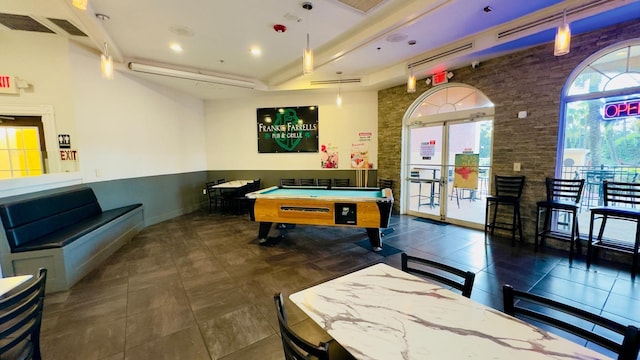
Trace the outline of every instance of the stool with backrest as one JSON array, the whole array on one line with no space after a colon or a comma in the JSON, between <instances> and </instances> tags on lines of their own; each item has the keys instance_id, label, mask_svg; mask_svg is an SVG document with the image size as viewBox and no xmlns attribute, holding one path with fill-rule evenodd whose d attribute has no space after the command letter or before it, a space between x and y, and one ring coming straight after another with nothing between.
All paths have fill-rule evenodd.
<instances>
[{"instance_id":1,"label":"stool with backrest","mask_svg":"<svg viewBox=\"0 0 640 360\"><path fill-rule=\"evenodd\" d=\"M300 186L316 186L316 180L313 178L302 178L298 180Z\"/></svg>"},{"instance_id":2,"label":"stool with backrest","mask_svg":"<svg viewBox=\"0 0 640 360\"><path fill-rule=\"evenodd\" d=\"M286 313L284 307L283 298L281 293L274 294L274 301L276 308L278 323L281 335L281 339L286 360L326 360L355 359L342 346L332 339L327 342L322 342L318 345L314 345L302 337L291 329L287 321Z\"/></svg>"},{"instance_id":3,"label":"stool with backrest","mask_svg":"<svg viewBox=\"0 0 640 360\"><path fill-rule=\"evenodd\" d=\"M393 187L393 180L389 179L382 179L382 178L378 180L378 184L379 188L383 189L388 188L392 189Z\"/></svg>"},{"instance_id":4,"label":"stool with backrest","mask_svg":"<svg viewBox=\"0 0 640 360\"><path fill-rule=\"evenodd\" d=\"M281 178L280 181L280 186L295 186L296 184L296 182L294 178Z\"/></svg>"},{"instance_id":5,"label":"stool with backrest","mask_svg":"<svg viewBox=\"0 0 640 360\"><path fill-rule=\"evenodd\" d=\"M555 333L559 330L570 333L582 339L599 345L617 354L617 360L637 360L640 344L640 332L636 326L622 324L600 315L539 295L513 289L510 285L504 284L503 289L503 307L506 314L525 320L545 329L550 328L549 332ZM602 331L607 328L610 332Z\"/></svg>"},{"instance_id":6,"label":"stool with backrest","mask_svg":"<svg viewBox=\"0 0 640 360\"><path fill-rule=\"evenodd\" d=\"M542 245L547 238L569 239L570 243L570 259L573 259L573 248L576 247L576 252L580 253L581 245L579 235L578 218L577 214L580 207L580 201L582 192L584 185L584 179L570 179L546 178L545 182L546 190L546 200L537 202L536 223L536 227L534 248L537 252L538 245ZM544 222L541 230L540 228L540 212L544 210ZM570 231L566 232L560 231L558 225L568 227ZM552 219L555 214L556 218L555 224L552 224Z\"/></svg>"},{"instance_id":7,"label":"stool with backrest","mask_svg":"<svg viewBox=\"0 0 640 360\"><path fill-rule=\"evenodd\" d=\"M489 231L493 235L495 229L510 230L512 233L512 245L515 245L515 238L516 230L519 234L521 242L523 238L522 225L520 210L520 204L525 181L525 176L505 176L495 175L494 179L495 195L491 196L487 196L486 200L485 219L485 229L484 227L485 236ZM498 217L499 209L499 205L511 207L512 211L512 218L510 223L503 221ZM490 222L491 207L493 207L493 215Z\"/></svg>"},{"instance_id":8,"label":"stool with backrest","mask_svg":"<svg viewBox=\"0 0 640 360\"><path fill-rule=\"evenodd\" d=\"M332 180L329 178L317 178L316 181L317 186L321 186L326 188L330 188L331 186Z\"/></svg>"},{"instance_id":9,"label":"stool with backrest","mask_svg":"<svg viewBox=\"0 0 640 360\"><path fill-rule=\"evenodd\" d=\"M348 178L334 178L333 181L333 186L336 187L349 187L350 185L350 179Z\"/></svg>"},{"instance_id":10,"label":"stool with backrest","mask_svg":"<svg viewBox=\"0 0 640 360\"><path fill-rule=\"evenodd\" d=\"M631 183L603 181L604 206L591 208L591 216L587 254L587 265L590 265L593 253L595 249L603 248L632 254L633 258L632 273L635 274L638 263L638 254L640 243L640 183ZM611 241L603 240L604 230L608 219L615 219L636 222L635 238L633 244L629 242ZM593 234L594 222L597 217L602 219L597 238L593 241Z\"/></svg>"}]
</instances>

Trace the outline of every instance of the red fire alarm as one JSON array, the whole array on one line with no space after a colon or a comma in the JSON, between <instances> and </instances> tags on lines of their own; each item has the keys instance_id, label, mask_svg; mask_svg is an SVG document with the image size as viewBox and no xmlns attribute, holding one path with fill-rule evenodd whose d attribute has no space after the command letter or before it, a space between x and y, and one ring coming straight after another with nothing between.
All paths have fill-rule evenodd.
<instances>
[{"instance_id":1,"label":"red fire alarm","mask_svg":"<svg viewBox=\"0 0 640 360\"><path fill-rule=\"evenodd\" d=\"M274 30L279 33L284 33L286 30L286 26L281 24L277 24L273 25Z\"/></svg>"}]
</instances>

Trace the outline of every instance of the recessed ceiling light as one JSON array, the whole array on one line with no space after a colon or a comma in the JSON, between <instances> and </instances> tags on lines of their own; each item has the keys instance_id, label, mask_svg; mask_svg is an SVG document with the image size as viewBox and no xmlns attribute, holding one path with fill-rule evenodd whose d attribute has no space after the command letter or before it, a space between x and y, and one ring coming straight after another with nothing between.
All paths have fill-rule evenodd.
<instances>
[{"instance_id":1,"label":"recessed ceiling light","mask_svg":"<svg viewBox=\"0 0 640 360\"><path fill-rule=\"evenodd\" d=\"M181 45L177 43L173 43L171 44L170 45L170 49L173 51L178 53L183 51L183 49Z\"/></svg>"},{"instance_id":2,"label":"recessed ceiling light","mask_svg":"<svg viewBox=\"0 0 640 360\"><path fill-rule=\"evenodd\" d=\"M251 55L256 56L256 57L261 55L262 53L262 52L260 48L254 47L255 48L251 48L250 51Z\"/></svg>"}]
</instances>

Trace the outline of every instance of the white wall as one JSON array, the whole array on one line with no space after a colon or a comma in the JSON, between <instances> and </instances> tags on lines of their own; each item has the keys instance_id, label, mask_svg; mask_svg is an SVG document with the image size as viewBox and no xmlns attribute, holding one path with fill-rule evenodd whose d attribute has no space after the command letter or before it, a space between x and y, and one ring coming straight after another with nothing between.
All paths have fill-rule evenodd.
<instances>
[{"instance_id":1,"label":"white wall","mask_svg":"<svg viewBox=\"0 0 640 360\"><path fill-rule=\"evenodd\" d=\"M45 176L27 179L0 180L0 196L7 196L77 183L82 183L199 171L205 171L207 167L206 160L204 104L201 100L148 83L117 71L114 80L106 80L101 78L99 55L56 35L13 31L0 31L0 41L3 51L0 61L1 73L21 77L33 86L17 95L0 95L0 109L3 104L36 105L50 105L54 108L56 134L71 134L71 148L78 151L79 161L75 162L63 162L63 171L72 171L66 176Z\"/></svg>"},{"instance_id":2,"label":"white wall","mask_svg":"<svg viewBox=\"0 0 640 360\"><path fill-rule=\"evenodd\" d=\"M320 153L295 153L259 154L257 146L257 125L256 108L306 106L317 105L319 112L319 145L330 143L338 147L340 160L339 169L350 169L349 159L352 143L359 143L358 132L372 132L372 139L368 142L369 160L377 168L378 129L377 92L352 92L342 93L343 105L339 109L336 104L336 93L312 93L308 92L291 92L276 94L259 94L255 97L218 101L210 100L205 102L207 150L207 166L209 170L313 170L320 169Z\"/></svg>"}]
</instances>

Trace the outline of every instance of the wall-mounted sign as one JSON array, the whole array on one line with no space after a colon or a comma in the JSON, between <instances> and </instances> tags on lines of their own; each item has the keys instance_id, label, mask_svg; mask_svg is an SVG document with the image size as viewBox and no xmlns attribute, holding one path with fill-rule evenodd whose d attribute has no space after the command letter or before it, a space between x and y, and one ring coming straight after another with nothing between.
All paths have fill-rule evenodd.
<instances>
[{"instance_id":1,"label":"wall-mounted sign","mask_svg":"<svg viewBox=\"0 0 640 360\"><path fill-rule=\"evenodd\" d=\"M436 86L441 84L448 83L447 71L444 71L433 75L432 78L432 82L433 86Z\"/></svg>"},{"instance_id":2,"label":"wall-mounted sign","mask_svg":"<svg viewBox=\"0 0 640 360\"><path fill-rule=\"evenodd\" d=\"M318 152L318 106L301 106L299 107L265 108L257 108L257 115L258 153L264 153L295 152Z\"/></svg>"},{"instance_id":3,"label":"wall-mounted sign","mask_svg":"<svg viewBox=\"0 0 640 360\"><path fill-rule=\"evenodd\" d=\"M13 76L5 75L0 75L0 93L14 94L19 92L16 84L15 79Z\"/></svg>"},{"instance_id":4,"label":"wall-mounted sign","mask_svg":"<svg viewBox=\"0 0 640 360\"><path fill-rule=\"evenodd\" d=\"M77 150L60 150L60 152L61 160L66 161L78 160L77 159Z\"/></svg>"},{"instance_id":5,"label":"wall-mounted sign","mask_svg":"<svg viewBox=\"0 0 640 360\"><path fill-rule=\"evenodd\" d=\"M621 101L606 103L604 107L604 119L609 120L640 115L640 99L635 99L633 100Z\"/></svg>"},{"instance_id":6,"label":"wall-mounted sign","mask_svg":"<svg viewBox=\"0 0 640 360\"><path fill-rule=\"evenodd\" d=\"M59 147L61 149L67 149L71 148L70 137L70 135L68 134L60 134L58 135Z\"/></svg>"}]
</instances>

